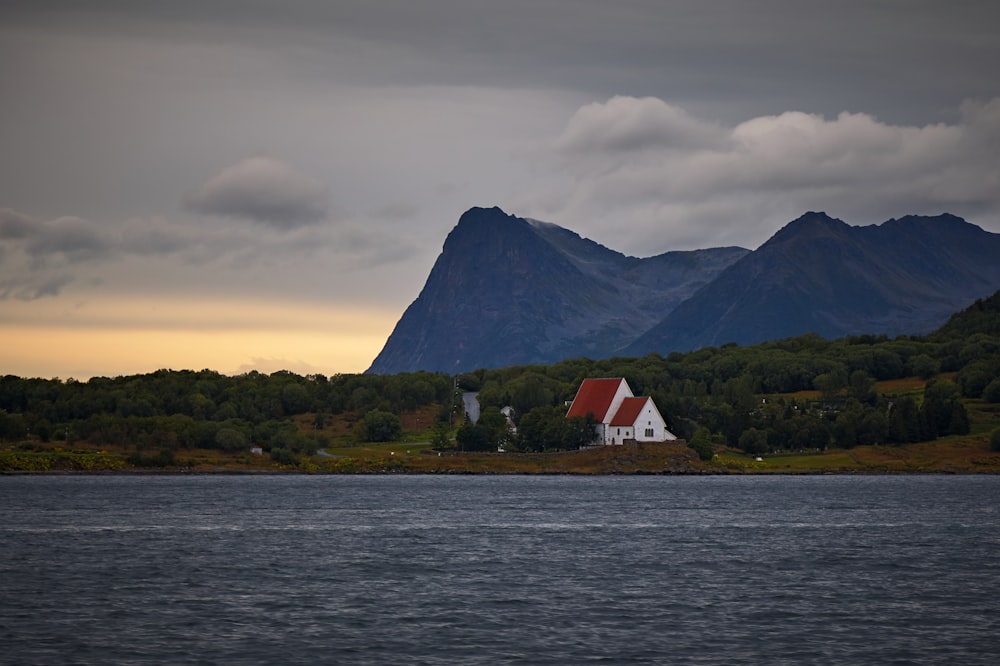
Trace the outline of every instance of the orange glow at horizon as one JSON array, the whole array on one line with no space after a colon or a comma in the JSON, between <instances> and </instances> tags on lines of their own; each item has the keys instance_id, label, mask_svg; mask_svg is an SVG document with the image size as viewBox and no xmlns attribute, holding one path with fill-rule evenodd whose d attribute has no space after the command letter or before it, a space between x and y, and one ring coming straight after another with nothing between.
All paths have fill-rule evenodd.
<instances>
[{"instance_id":1,"label":"orange glow at horizon","mask_svg":"<svg viewBox=\"0 0 1000 666\"><path fill-rule=\"evenodd\" d=\"M0 325L0 375L87 380L93 376L114 376L140 374L161 369L214 370L227 375L255 370L268 373L283 369L300 374L362 373L379 352L399 314L363 309L324 309L309 305L157 302L121 302L93 307L76 307L69 311L53 303L27 317L27 305L6 311Z\"/></svg>"}]
</instances>

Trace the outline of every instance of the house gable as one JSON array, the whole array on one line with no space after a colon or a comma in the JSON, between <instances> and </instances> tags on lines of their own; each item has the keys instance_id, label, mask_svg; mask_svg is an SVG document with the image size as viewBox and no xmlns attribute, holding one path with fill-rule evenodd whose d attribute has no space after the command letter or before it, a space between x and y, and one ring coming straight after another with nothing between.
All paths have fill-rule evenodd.
<instances>
[{"instance_id":1,"label":"house gable","mask_svg":"<svg viewBox=\"0 0 1000 666\"><path fill-rule=\"evenodd\" d=\"M624 378L601 378L597 379L584 379L567 413L567 418L576 416L585 417L588 413L592 414L598 423L607 424L617 411L618 407L624 399L632 397L632 392Z\"/></svg>"},{"instance_id":2,"label":"house gable","mask_svg":"<svg viewBox=\"0 0 1000 666\"><path fill-rule=\"evenodd\" d=\"M636 422L650 398L646 397L631 397L624 400L611 420L609 425L614 426L633 426Z\"/></svg>"}]
</instances>

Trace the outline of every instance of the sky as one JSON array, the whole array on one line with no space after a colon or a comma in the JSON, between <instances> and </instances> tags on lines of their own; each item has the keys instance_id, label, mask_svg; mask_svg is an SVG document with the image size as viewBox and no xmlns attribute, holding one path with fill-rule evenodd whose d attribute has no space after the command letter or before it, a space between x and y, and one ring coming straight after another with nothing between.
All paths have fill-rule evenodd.
<instances>
[{"instance_id":1,"label":"sky","mask_svg":"<svg viewBox=\"0 0 1000 666\"><path fill-rule=\"evenodd\" d=\"M175 0L171 2L4 0L0 13L0 374L64 379L139 374L162 368L333 374L365 371L407 306L417 297L447 235L467 208L498 205L509 213L556 223L624 254L645 257L669 251L736 245L754 249L805 211L823 211L852 225L869 225L910 214L953 213L1000 234L1000 6L990 1L801 0Z\"/></svg>"}]
</instances>

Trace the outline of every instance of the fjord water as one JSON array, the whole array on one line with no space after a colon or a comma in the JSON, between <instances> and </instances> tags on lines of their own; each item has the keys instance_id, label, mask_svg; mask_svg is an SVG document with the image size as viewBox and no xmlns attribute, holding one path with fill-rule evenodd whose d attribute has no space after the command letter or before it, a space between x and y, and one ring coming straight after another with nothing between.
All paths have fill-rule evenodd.
<instances>
[{"instance_id":1,"label":"fjord water","mask_svg":"<svg viewBox=\"0 0 1000 666\"><path fill-rule=\"evenodd\" d=\"M0 476L0 664L577 664L584 663L765 664L1000 664L1000 476L673 477L305 476Z\"/></svg>"}]
</instances>

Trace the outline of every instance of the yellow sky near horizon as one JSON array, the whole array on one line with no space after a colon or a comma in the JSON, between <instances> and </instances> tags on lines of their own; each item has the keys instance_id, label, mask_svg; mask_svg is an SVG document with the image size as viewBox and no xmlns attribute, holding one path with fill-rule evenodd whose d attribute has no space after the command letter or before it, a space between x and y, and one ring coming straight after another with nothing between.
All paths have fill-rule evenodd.
<instances>
[{"instance_id":1,"label":"yellow sky near horizon","mask_svg":"<svg viewBox=\"0 0 1000 666\"><path fill-rule=\"evenodd\" d=\"M140 374L161 369L210 369L225 374L236 374L253 370L270 373L282 369L301 374L363 373L381 349L399 314L370 308L324 308L309 304L251 302L118 299L77 305L69 309L57 302L39 303L28 304L7 302L0 318L0 373L26 377L89 379L93 376L114 376Z\"/></svg>"}]
</instances>

